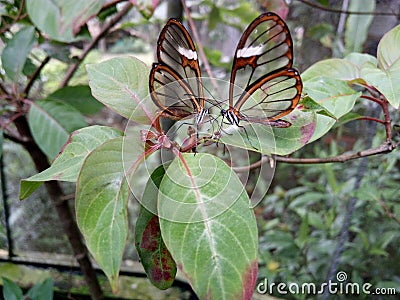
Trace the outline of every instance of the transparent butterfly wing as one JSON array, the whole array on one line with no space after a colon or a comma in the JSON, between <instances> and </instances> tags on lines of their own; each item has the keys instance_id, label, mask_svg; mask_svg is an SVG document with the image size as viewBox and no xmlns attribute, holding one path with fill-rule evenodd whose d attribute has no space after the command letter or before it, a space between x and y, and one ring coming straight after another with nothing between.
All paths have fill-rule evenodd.
<instances>
[{"instance_id":1,"label":"transparent butterfly wing","mask_svg":"<svg viewBox=\"0 0 400 300\"><path fill-rule=\"evenodd\" d=\"M200 113L204 105L203 89L201 79L201 73L199 65L197 53L192 39L183 25L177 19L170 19L164 27L160 34L157 44L157 56L158 62L157 67L165 76L165 71L170 73L169 79L165 78L168 83L171 78L182 82L176 86L186 86L185 91L192 94L191 98L186 95L184 99L175 99L174 103L179 100L185 102L179 105L181 107L186 107L189 112L193 114ZM162 99L161 94L155 104L163 103L163 108L168 107L171 103L170 97ZM160 80L160 72L151 72L150 79L150 86L155 82L164 82L161 80L152 81L151 76L157 75ZM189 103L193 101L198 103ZM163 65L163 68L158 67ZM196 110L192 111L194 107ZM151 87L149 89L155 89Z\"/></svg>"},{"instance_id":2,"label":"transparent butterfly wing","mask_svg":"<svg viewBox=\"0 0 400 300\"><path fill-rule=\"evenodd\" d=\"M297 70L293 69L281 69L281 70L268 74L262 77L247 88L236 103L235 105L235 109L240 112L241 118L253 122L264 122L277 120L291 112L297 105L301 97L302 83L300 76Z\"/></svg>"},{"instance_id":3,"label":"transparent butterfly wing","mask_svg":"<svg viewBox=\"0 0 400 300\"><path fill-rule=\"evenodd\" d=\"M293 58L293 44L288 27L280 17L273 13L265 13L254 20L244 32L239 42L235 53L231 77L231 83L229 94L230 109L236 114L238 118L253 122L269 122L277 120L292 111L300 100L302 85L299 73L292 68ZM278 127L283 125L277 122Z\"/></svg>"},{"instance_id":4,"label":"transparent butterfly wing","mask_svg":"<svg viewBox=\"0 0 400 300\"><path fill-rule=\"evenodd\" d=\"M197 98L195 97L191 88L186 81L181 79L179 75L168 66L154 63L150 73L150 91L153 102L160 108L160 116L176 120L183 119L199 113L203 110L202 109Z\"/></svg>"}]
</instances>

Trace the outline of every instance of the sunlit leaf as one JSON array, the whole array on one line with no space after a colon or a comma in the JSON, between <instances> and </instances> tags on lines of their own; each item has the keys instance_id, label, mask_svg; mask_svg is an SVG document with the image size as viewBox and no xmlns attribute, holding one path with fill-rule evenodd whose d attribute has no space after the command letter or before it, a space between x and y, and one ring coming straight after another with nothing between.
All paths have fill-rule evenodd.
<instances>
[{"instance_id":1,"label":"sunlit leaf","mask_svg":"<svg viewBox=\"0 0 400 300\"><path fill-rule=\"evenodd\" d=\"M387 99L392 106L396 108L396 109L400 107L400 97L399 99L400 91L400 58L388 68L385 70L380 69L373 64L369 63L364 64L361 70L362 76L369 84L377 88Z\"/></svg>"},{"instance_id":2,"label":"sunlit leaf","mask_svg":"<svg viewBox=\"0 0 400 300\"><path fill-rule=\"evenodd\" d=\"M223 128L220 140L222 143L262 153L268 155L274 154L281 155L287 155L303 147L310 139L314 131L316 118L315 116L315 112L311 111L306 112L296 109L283 119L290 122L292 125L287 128L280 128L272 127L266 124L250 123L243 122L240 127L232 125Z\"/></svg>"},{"instance_id":3,"label":"sunlit leaf","mask_svg":"<svg viewBox=\"0 0 400 300\"><path fill-rule=\"evenodd\" d=\"M304 90L311 98L329 111L337 119L348 113L354 106L356 99L358 99L362 92L357 92L351 88L345 81L323 76L321 77L312 79L304 83ZM336 120L330 117L319 114L318 113L315 131L310 141L313 141L319 138L328 132L333 125L335 124Z\"/></svg>"},{"instance_id":4,"label":"sunlit leaf","mask_svg":"<svg viewBox=\"0 0 400 300\"><path fill-rule=\"evenodd\" d=\"M359 68L360 68L366 63L372 63L376 64L377 62L377 58L369 54L363 53L350 53L350 54L344 57L344 59L351 62L357 66Z\"/></svg>"},{"instance_id":5,"label":"sunlit leaf","mask_svg":"<svg viewBox=\"0 0 400 300\"><path fill-rule=\"evenodd\" d=\"M284 118L292 124L289 128L273 128L275 139L276 146L275 154L280 155L287 155L301 148L310 142L311 137L312 137L316 127L317 114L312 111L305 111L295 110Z\"/></svg>"},{"instance_id":6,"label":"sunlit leaf","mask_svg":"<svg viewBox=\"0 0 400 300\"><path fill-rule=\"evenodd\" d=\"M378 62L379 67L385 70L389 69L390 67L400 59L400 25L398 25L383 36L378 46L377 54Z\"/></svg>"},{"instance_id":7,"label":"sunlit leaf","mask_svg":"<svg viewBox=\"0 0 400 300\"><path fill-rule=\"evenodd\" d=\"M110 108L126 118L131 118L138 123L151 124L149 116L154 116L157 108L150 99L148 89L149 68L141 61L133 57L118 57L102 62L98 64L88 65L87 69L89 80L89 85L95 98Z\"/></svg>"},{"instance_id":8,"label":"sunlit leaf","mask_svg":"<svg viewBox=\"0 0 400 300\"><path fill-rule=\"evenodd\" d=\"M82 27L90 17L96 15L100 10L105 0L89 0L85 1L77 0L62 1L42 0L26 0L26 7L30 18L35 25L52 39L63 42L71 42L80 38L77 35Z\"/></svg>"},{"instance_id":9,"label":"sunlit leaf","mask_svg":"<svg viewBox=\"0 0 400 300\"><path fill-rule=\"evenodd\" d=\"M312 110L319 114L323 115L336 119L336 118L331 112L308 96L307 96L301 100L301 104L308 110Z\"/></svg>"},{"instance_id":10,"label":"sunlit leaf","mask_svg":"<svg viewBox=\"0 0 400 300\"><path fill-rule=\"evenodd\" d=\"M347 60L334 58L320 61L314 64L305 71L301 76L304 83L314 78L318 78L322 76L332 77L332 78L344 80L352 80L360 77L359 71L357 66L349 61Z\"/></svg>"}]
</instances>

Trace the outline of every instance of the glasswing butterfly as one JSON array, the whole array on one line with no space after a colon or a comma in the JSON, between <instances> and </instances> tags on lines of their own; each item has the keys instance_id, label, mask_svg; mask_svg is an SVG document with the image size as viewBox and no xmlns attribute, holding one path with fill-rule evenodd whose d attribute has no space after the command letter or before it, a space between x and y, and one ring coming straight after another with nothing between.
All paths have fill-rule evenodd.
<instances>
[{"instance_id":1,"label":"glasswing butterfly","mask_svg":"<svg viewBox=\"0 0 400 300\"><path fill-rule=\"evenodd\" d=\"M261 15L252 22L244 32L237 46L234 56L231 74L227 109L221 109L220 114L232 125L239 126L241 120L253 123L265 124L276 127L287 127L291 125L288 121L279 119L290 113L297 105L301 97L302 85L301 79L298 71L292 68L293 60L293 44L288 27L282 19L274 13L269 12ZM179 120L194 116L196 126L200 124L209 111L205 107L205 100L197 52L192 39L185 27L177 19L170 19L161 32L157 44L157 58L158 62L153 64L149 83L152 100L160 109L159 116Z\"/></svg>"}]
</instances>

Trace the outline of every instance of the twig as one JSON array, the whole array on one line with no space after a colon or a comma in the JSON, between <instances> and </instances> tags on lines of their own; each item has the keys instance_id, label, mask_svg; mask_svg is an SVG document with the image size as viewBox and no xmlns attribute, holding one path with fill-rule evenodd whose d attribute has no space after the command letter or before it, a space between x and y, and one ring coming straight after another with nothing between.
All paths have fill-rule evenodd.
<instances>
[{"instance_id":1,"label":"twig","mask_svg":"<svg viewBox=\"0 0 400 300\"><path fill-rule=\"evenodd\" d=\"M390 142L386 142L381 145L377 147L361 151L355 152L345 153L337 156L322 158L296 158L280 156L273 156L273 159L278 162L282 162L292 164L317 164L339 162L343 163L344 162L351 160L369 156L390 153L400 145L400 142L394 144ZM235 167L233 168L235 172L244 172L253 169L259 168L263 164L270 161L270 156L263 155L260 160L254 163L244 167Z\"/></svg>"},{"instance_id":2,"label":"twig","mask_svg":"<svg viewBox=\"0 0 400 300\"><path fill-rule=\"evenodd\" d=\"M359 98L367 99L379 104L383 112L384 116L384 121L379 122L385 125L386 137L386 141L389 142L392 140L392 135L391 120L389 110L389 102L386 98L385 96L375 89L375 91L368 88L370 89L368 89L371 94L372 91L373 95L377 95L373 97L367 95L363 95Z\"/></svg>"},{"instance_id":3,"label":"twig","mask_svg":"<svg viewBox=\"0 0 400 300\"><path fill-rule=\"evenodd\" d=\"M242 173L247 172L250 170L259 168L263 164L271 161L272 157L265 155L263 155L260 160L247 166L239 167L232 167L232 168L235 172L236 173Z\"/></svg>"},{"instance_id":4,"label":"twig","mask_svg":"<svg viewBox=\"0 0 400 300\"><path fill-rule=\"evenodd\" d=\"M382 120L376 118L365 116L361 116L356 119L357 120L365 120L372 121L382 124L386 124L386 122Z\"/></svg>"},{"instance_id":5,"label":"twig","mask_svg":"<svg viewBox=\"0 0 400 300\"><path fill-rule=\"evenodd\" d=\"M345 162L351 160L374 155L383 154L391 152L398 147L400 143L394 144L390 142L386 142L377 147L360 151L342 154L337 156L322 158L296 158L277 156L275 157L276 161L294 164L317 164L324 163L341 162Z\"/></svg>"},{"instance_id":6,"label":"twig","mask_svg":"<svg viewBox=\"0 0 400 300\"><path fill-rule=\"evenodd\" d=\"M68 239L75 256L75 257L79 264L92 298L98 300L105 299L96 276L96 273L89 258L88 250L84 244L78 228L70 208L67 202L61 199L63 192L58 181L47 181L45 184L49 197L57 213L59 219ZM16 119L14 123L21 137L26 138L29 142L22 144L30 155L38 172L40 172L46 169L50 166L47 157L33 140L26 117L22 115L20 118Z\"/></svg>"},{"instance_id":7,"label":"twig","mask_svg":"<svg viewBox=\"0 0 400 300\"><path fill-rule=\"evenodd\" d=\"M218 93L219 90L218 85L212 72L211 67L207 58L204 52L204 50L201 42L195 25L191 16L191 14L186 4L186 0L182 0L182 5L184 9L189 25L192 30L195 42L197 43L197 45L201 59L204 64L205 69L216 92Z\"/></svg>"},{"instance_id":8,"label":"twig","mask_svg":"<svg viewBox=\"0 0 400 300\"><path fill-rule=\"evenodd\" d=\"M392 12L366 12L352 11L342 10L338 9L328 8L324 6L313 3L307 0L296 0L302 3L317 9L323 10L329 12L343 14L365 15L380 15L393 16L400 17L400 14Z\"/></svg>"},{"instance_id":9,"label":"twig","mask_svg":"<svg viewBox=\"0 0 400 300\"><path fill-rule=\"evenodd\" d=\"M34 73L30 79L23 92L24 97L28 97L28 95L33 85L37 78L40 74L45 65L50 61L50 57L48 55L42 62L38 68L36 69Z\"/></svg>"},{"instance_id":10,"label":"twig","mask_svg":"<svg viewBox=\"0 0 400 300\"><path fill-rule=\"evenodd\" d=\"M11 216L10 211L9 194L7 190L7 179L8 179L5 173L4 156L0 154L0 169L1 191L3 206L5 223L6 239L8 247L8 259L13 259L11 258L15 256L14 251L14 241L12 237L12 233L10 223Z\"/></svg>"},{"instance_id":11,"label":"twig","mask_svg":"<svg viewBox=\"0 0 400 300\"><path fill-rule=\"evenodd\" d=\"M67 86L70 80L84 59L91 50L96 46L100 39L104 37L113 26L120 21L125 14L127 14L132 7L132 3L127 3L122 9L122 10L117 13L102 29L100 33L92 40L92 42L87 45L82 52L78 57L76 62L70 66L66 72L65 76L60 84L60 88Z\"/></svg>"},{"instance_id":12,"label":"twig","mask_svg":"<svg viewBox=\"0 0 400 300\"><path fill-rule=\"evenodd\" d=\"M26 13L22 15L22 12L25 5L24 0L21 0L17 15L13 20L11 24L6 24L2 29L1 27L0 33L3 33L9 31L13 25L17 23L20 20L26 17L27 17L27 15ZM3 17L2 19L2 24L5 21Z\"/></svg>"},{"instance_id":13,"label":"twig","mask_svg":"<svg viewBox=\"0 0 400 300\"><path fill-rule=\"evenodd\" d=\"M392 219L397 223L400 224L400 219L397 218L395 214L391 212L385 203L383 197L381 198L383 199L379 199L379 203L384 210L387 215L388 216Z\"/></svg>"},{"instance_id":14,"label":"twig","mask_svg":"<svg viewBox=\"0 0 400 300\"><path fill-rule=\"evenodd\" d=\"M9 97L10 93L9 92L4 85L0 82L0 90L2 90L4 94L8 95Z\"/></svg>"}]
</instances>

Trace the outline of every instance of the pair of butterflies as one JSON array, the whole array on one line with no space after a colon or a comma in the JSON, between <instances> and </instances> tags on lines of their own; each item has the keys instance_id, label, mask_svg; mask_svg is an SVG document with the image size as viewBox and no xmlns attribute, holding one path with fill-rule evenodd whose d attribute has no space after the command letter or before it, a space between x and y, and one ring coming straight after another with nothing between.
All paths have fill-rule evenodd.
<instances>
[{"instance_id":1,"label":"pair of butterflies","mask_svg":"<svg viewBox=\"0 0 400 300\"><path fill-rule=\"evenodd\" d=\"M240 121L265 124L276 127L289 127L290 123L280 119L291 112L297 105L301 97L302 83L298 71L292 68L293 60L293 44L288 27L282 19L276 14L270 12L261 15L257 18L247 27L240 40L235 51L230 79L228 99L229 107L220 110L222 116L232 125L240 126ZM157 44L157 58L158 62L153 64L149 80L150 93L153 101L160 109L159 116L177 120L194 117L197 127L203 120L204 116L209 113L205 106L207 101L219 107L220 103L205 98L197 52L193 40L183 25L177 19L170 19L161 32Z\"/></svg>"}]
</instances>

